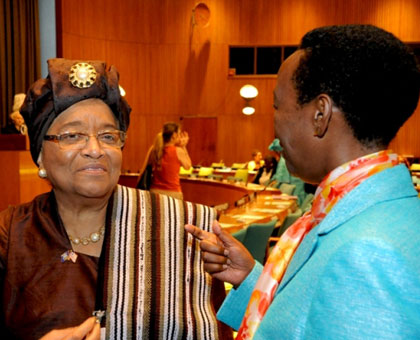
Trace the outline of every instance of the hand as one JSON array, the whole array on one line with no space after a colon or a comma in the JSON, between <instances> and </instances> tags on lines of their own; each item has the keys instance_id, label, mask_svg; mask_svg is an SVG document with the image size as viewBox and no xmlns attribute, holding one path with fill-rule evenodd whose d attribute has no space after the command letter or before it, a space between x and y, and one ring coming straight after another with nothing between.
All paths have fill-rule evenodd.
<instances>
[{"instance_id":1,"label":"hand","mask_svg":"<svg viewBox=\"0 0 420 340\"><path fill-rule=\"evenodd\" d=\"M207 232L192 225L185 225L185 230L201 241L200 246L205 270L215 278L232 284L236 286L240 285L254 267L255 261L244 245L237 240L221 228L218 222L214 221L212 226L213 228L213 233Z\"/></svg>"},{"instance_id":2,"label":"hand","mask_svg":"<svg viewBox=\"0 0 420 340\"><path fill-rule=\"evenodd\" d=\"M90 317L79 326L62 329L56 329L49 332L39 340L81 340L83 339L88 340L100 340L100 324L96 322L96 317Z\"/></svg>"},{"instance_id":3,"label":"hand","mask_svg":"<svg viewBox=\"0 0 420 340\"><path fill-rule=\"evenodd\" d=\"M189 136L187 132L186 131L182 131L179 135L178 144L179 147L186 147L186 144L187 146L189 140Z\"/></svg>"}]
</instances>

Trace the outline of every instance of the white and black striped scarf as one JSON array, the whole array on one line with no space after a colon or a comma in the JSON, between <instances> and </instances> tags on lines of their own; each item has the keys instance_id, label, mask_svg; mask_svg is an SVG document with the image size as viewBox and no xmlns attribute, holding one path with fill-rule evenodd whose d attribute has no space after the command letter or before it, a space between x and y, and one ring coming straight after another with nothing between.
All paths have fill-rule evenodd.
<instances>
[{"instance_id":1,"label":"white and black striped scarf","mask_svg":"<svg viewBox=\"0 0 420 340\"><path fill-rule=\"evenodd\" d=\"M211 277L204 272L198 242L183 230L186 223L193 224L207 231L211 230L211 223L216 217L214 210L205 206L177 200L167 196L151 193L122 186L118 186L111 201L113 212L108 214L107 228L104 247L103 270L97 279L102 281L103 289L101 299L106 310L106 339L191 339L210 340L219 339L217 323L210 297L211 287Z\"/></svg>"}]
</instances>

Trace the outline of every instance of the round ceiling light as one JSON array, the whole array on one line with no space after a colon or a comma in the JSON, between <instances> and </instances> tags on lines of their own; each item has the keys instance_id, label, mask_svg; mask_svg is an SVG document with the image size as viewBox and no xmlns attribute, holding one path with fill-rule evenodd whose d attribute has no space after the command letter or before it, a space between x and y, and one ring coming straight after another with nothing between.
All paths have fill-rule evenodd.
<instances>
[{"instance_id":1,"label":"round ceiling light","mask_svg":"<svg viewBox=\"0 0 420 340\"><path fill-rule=\"evenodd\" d=\"M250 106L245 106L242 110L243 114L247 115L251 115L255 113L255 108Z\"/></svg>"},{"instance_id":2,"label":"round ceiling light","mask_svg":"<svg viewBox=\"0 0 420 340\"><path fill-rule=\"evenodd\" d=\"M258 94L258 91L256 87L252 85L246 84L248 85L244 85L240 90L240 96L246 99L251 99L255 98Z\"/></svg>"}]
</instances>

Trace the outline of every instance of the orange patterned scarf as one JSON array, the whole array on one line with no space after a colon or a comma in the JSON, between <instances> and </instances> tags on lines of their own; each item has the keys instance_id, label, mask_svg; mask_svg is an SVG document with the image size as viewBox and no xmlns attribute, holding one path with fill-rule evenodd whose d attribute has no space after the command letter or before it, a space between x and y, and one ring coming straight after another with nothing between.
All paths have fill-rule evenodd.
<instances>
[{"instance_id":1,"label":"orange patterned scarf","mask_svg":"<svg viewBox=\"0 0 420 340\"><path fill-rule=\"evenodd\" d=\"M249 302L236 339L241 340L252 339L273 299L277 288L296 250L305 236L327 215L339 200L363 181L374 174L398 164L398 156L386 150L365 156L344 164L328 174L317 188L311 211L305 214L283 233L268 259L253 291Z\"/></svg>"}]
</instances>

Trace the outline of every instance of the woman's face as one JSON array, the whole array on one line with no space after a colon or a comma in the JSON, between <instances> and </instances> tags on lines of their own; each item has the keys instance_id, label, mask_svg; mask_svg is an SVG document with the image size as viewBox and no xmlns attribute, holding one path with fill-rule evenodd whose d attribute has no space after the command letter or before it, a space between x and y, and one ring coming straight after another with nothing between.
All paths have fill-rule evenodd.
<instances>
[{"instance_id":1,"label":"woman's face","mask_svg":"<svg viewBox=\"0 0 420 340\"><path fill-rule=\"evenodd\" d=\"M180 140L180 133L179 133L180 131L178 130L172 134L171 138L171 142L174 144L178 144Z\"/></svg>"},{"instance_id":2,"label":"woman's face","mask_svg":"<svg viewBox=\"0 0 420 340\"><path fill-rule=\"evenodd\" d=\"M279 71L278 76L277 85L274 91L275 124L275 131L276 137L280 139L283 150L282 154L286 162L287 167L290 173L310 183L318 183L325 175L322 162L322 150L318 148L314 133L313 120L316 110L312 102L307 104L302 107L297 104L297 95L292 82L292 75L298 64L303 52L298 50L286 60L282 65Z\"/></svg>"},{"instance_id":3,"label":"woman's face","mask_svg":"<svg viewBox=\"0 0 420 340\"><path fill-rule=\"evenodd\" d=\"M47 172L47 176L56 193L89 198L106 198L111 194L119 179L122 160L122 148L109 146L101 146L95 137L98 132L118 130L118 124L109 107L101 99L87 99L73 105L61 113L55 120L46 135L58 135L70 132L79 132L92 135L82 149L62 149L56 142L44 141L42 155L39 163Z\"/></svg>"},{"instance_id":4,"label":"woman's face","mask_svg":"<svg viewBox=\"0 0 420 340\"><path fill-rule=\"evenodd\" d=\"M261 152L257 152L254 158L254 160L257 164L258 163L262 160L263 156L262 158L262 154Z\"/></svg>"},{"instance_id":5,"label":"woman's face","mask_svg":"<svg viewBox=\"0 0 420 340\"><path fill-rule=\"evenodd\" d=\"M19 127L25 123L23 118L19 112L17 110L16 113L15 111L11 117L14 124Z\"/></svg>"}]
</instances>

